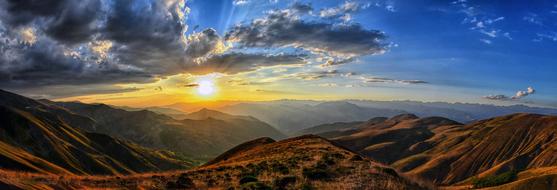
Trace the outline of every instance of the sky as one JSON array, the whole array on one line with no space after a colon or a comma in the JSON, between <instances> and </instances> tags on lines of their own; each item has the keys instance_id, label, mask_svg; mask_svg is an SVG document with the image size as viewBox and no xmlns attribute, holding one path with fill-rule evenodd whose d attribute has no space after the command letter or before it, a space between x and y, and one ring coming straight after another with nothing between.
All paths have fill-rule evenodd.
<instances>
[{"instance_id":1,"label":"sky","mask_svg":"<svg viewBox=\"0 0 557 190\"><path fill-rule=\"evenodd\" d=\"M138 106L164 105L179 102L230 101L257 101L287 99L322 100L360 99L379 100L410 100L479 103L503 105L520 104L557 108L557 62L557 1L490 1L458 0L454 1L426 0L405 1L399 0L123 0L0 0L0 88L32 97L66 101L99 102L119 105Z\"/></svg>"}]
</instances>

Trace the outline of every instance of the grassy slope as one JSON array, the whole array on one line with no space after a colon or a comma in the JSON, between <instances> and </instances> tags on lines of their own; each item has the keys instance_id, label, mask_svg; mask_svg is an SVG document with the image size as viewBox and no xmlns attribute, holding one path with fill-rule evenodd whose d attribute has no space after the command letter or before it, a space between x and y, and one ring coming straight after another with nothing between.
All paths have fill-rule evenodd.
<instances>
[{"instance_id":1,"label":"grassy slope","mask_svg":"<svg viewBox=\"0 0 557 190\"><path fill-rule=\"evenodd\" d=\"M101 134L89 133L71 126L66 122L60 119L61 115L69 116L74 115L60 108L49 106L27 98L6 92L0 90L0 122L2 126L0 130L0 156L2 168L26 171L59 174L125 174L149 171L158 171L172 169L182 169L192 165L175 159L171 154L148 149ZM80 116L72 121L84 119Z\"/></svg>"},{"instance_id":2,"label":"grassy slope","mask_svg":"<svg viewBox=\"0 0 557 190\"><path fill-rule=\"evenodd\" d=\"M256 177L259 184L276 188L281 185L284 189L299 189L310 186L316 189L424 189L400 176L393 170L370 160L363 158L352 152L340 147L329 141L315 136L304 136L276 142L261 139L239 146L229 153L222 156L210 164L190 170L180 172L148 173L117 177L103 176L69 176L59 177L48 175L43 175L19 173L12 173L5 171L0 171L0 182L21 186L52 184L61 184L70 187L88 188L92 187L113 188L136 188L157 189L164 188L171 184L181 184L188 179L193 183L188 186L192 189L225 189L231 187L239 188L250 184L240 185L240 179L248 175ZM326 172L326 176L311 177L303 169L313 171L317 168L321 168ZM319 164L326 164L325 168Z\"/></svg>"}]
</instances>

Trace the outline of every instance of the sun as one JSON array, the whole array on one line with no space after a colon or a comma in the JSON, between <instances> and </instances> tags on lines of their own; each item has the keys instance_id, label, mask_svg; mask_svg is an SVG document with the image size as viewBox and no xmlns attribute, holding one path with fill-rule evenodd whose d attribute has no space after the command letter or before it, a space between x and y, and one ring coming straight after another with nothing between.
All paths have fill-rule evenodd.
<instances>
[{"instance_id":1,"label":"sun","mask_svg":"<svg viewBox=\"0 0 557 190\"><path fill-rule=\"evenodd\" d=\"M205 96L209 96L214 94L215 92L215 86L213 81L209 80L203 80L198 82L197 93L200 95Z\"/></svg>"}]
</instances>

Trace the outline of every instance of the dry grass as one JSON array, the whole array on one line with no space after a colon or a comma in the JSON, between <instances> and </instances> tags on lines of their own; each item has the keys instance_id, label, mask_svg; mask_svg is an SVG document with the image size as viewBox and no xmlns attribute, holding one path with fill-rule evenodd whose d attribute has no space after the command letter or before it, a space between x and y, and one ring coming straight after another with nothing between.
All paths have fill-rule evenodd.
<instances>
[{"instance_id":1,"label":"dry grass","mask_svg":"<svg viewBox=\"0 0 557 190\"><path fill-rule=\"evenodd\" d=\"M277 186L278 180L289 177L296 180L285 184L284 189L299 189L303 186L310 186L316 189L333 189L337 190L354 189L423 189L405 178L400 176L390 168L367 159L359 157L354 153L339 147L335 146L325 139L311 137L282 141L245 150L223 161L189 170L158 173L146 173L123 176L95 176L55 175L41 174L0 170L0 181L25 189L47 189L51 188L64 189L164 189L170 183L176 182L181 176L185 176L192 181L196 189L227 189L231 187L238 189L242 186L239 182L242 177L249 175L256 177L258 181L270 187ZM304 168L322 168L329 177L323 178L308 178L304 172Z\"/></svg>"}]
</instances>

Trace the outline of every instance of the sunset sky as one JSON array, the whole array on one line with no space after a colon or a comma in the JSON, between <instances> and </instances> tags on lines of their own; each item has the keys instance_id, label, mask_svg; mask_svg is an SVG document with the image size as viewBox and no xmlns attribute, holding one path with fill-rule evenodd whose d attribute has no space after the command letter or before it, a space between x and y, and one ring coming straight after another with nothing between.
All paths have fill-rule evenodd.
<instances>
[{"instance_id":1,"label":"sunset sky","mask_svg":"<svg viewBox=\"0 0 557 190\"><path fill-rule=\"evenodd\" d=\"M320 0L313 1L271 0L85 0L81 1L59 0L30 1L26 0L0 0L0 88L32 97L67 101L100 102L119 105L139 106L162 105L183 102L234 100L251 101L287 99L337 100L344 99L443 101L498 104L522 104L557 107L557 1L481 1L465 0L449 1L427 0L408 1L396 0L354 0L350 1Z\"/></svg>"}]
</instances>

